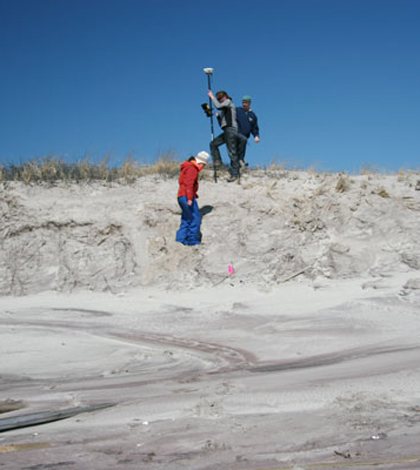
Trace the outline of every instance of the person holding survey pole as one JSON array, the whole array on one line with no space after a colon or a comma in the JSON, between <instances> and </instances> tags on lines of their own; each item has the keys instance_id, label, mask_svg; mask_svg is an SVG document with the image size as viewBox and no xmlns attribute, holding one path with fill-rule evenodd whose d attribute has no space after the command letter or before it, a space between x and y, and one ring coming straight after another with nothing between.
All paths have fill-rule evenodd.
<instances>
[{"instance_id":1,"label":"person holding survey pole","mask_svg":"<svg viewBox=\"0 0 420 470\"><path fill-rule=\"evenodd\" d=\"M215 107L219 111L216 115L223 132L211 141L210 147L213 164L219 167L222 165L222 161L219 149L221 145L226 144L230 160L230 165L228 182L239 181L240 173L240 167L237 149L237 144L238 126L236 118L236 109L231 97L224 91L218 91L215 97L210 89L208 95Z\"/></svg>"}]
</instances>

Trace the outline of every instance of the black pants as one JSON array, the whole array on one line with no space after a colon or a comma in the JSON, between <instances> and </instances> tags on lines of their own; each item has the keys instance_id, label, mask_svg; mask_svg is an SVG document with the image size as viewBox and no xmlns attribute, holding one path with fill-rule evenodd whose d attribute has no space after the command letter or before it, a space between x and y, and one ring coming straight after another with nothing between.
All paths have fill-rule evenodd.
<instances>
[{"instance_id":1,"label":"black pants","mask_svg":"<svg viewBox=\"0 0 420 470\"><path fill-rule=\"evenodd\" d=\"M220 145L226 144L227 149L229 156L231 164L230 173L233 176L239 176L240 167L237 149L237 138L238 134L235 128L228 127L223 129L224 132L217 137L210 143L210 147L212 159L214 165L221 165L222 161L219 149Z\"/></svg>"},{"instance_id":2,"label":"black pants","mask_svg":"<svg viewBox=\"0 0 420 470\"><path fill-rule=\"evenodd\" d=\"M245 161L245 157L246 149L248 138L242 134L238 133L237 136L237 146L238 160L243 162Z\"/></svg>"}]
</instances>

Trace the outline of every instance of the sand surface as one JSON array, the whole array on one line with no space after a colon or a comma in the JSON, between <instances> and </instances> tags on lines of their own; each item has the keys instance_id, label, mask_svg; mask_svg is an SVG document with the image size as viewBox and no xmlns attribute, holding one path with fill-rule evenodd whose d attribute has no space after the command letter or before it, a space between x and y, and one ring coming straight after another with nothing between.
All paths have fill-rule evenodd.
<instances>
[{"instance_id":1,"label":"sand surface","mask_svg":"<svg viewBox=\"0 0 420 470\"><path fill-rule=\"evenodd\" d=\"M418 174L345 176L280 171L272 175L262 171L245 175L240 185L202 179L199 204L203 211L203 245L190 248L173 242L180 215L175 198L177 181L147 177L132 185L76 184L47 187L8 184L0 189L1 236L0 286L0 424L37 413L68 410L82 412L58 421L0 432L0 469L174 469L200 470L205 469L416 469L420 468L420 244L420 191L416 190Z\"/></svg>"}]
</instances>

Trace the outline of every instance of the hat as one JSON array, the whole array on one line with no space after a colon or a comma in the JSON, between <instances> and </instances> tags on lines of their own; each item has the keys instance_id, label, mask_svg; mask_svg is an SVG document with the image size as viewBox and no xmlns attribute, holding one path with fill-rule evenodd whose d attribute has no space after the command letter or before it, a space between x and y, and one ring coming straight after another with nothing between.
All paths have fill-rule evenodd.
<instances>
[{"instance_id":1,"label":"hat","mask_svg":"<svg viewBox=\"0 0 420 470\"><path fill-rule=\"evenodd\" d=\"M244 95L246 96L243 96L242 100L243 102L247 102L251 103L251 97L248 95Z\"/></svg>"},{"instance_id":2,"label":"hat","mask_svg":"<svg viewBox=\"0 0 420 470\"><path fill-rule=\"evenodd\" d=\"M207 152L203 151L200 151L195 157L197 163L202 164L207 164L207 161L209 157L209 155Z\"/></svg>"}]
</instances>

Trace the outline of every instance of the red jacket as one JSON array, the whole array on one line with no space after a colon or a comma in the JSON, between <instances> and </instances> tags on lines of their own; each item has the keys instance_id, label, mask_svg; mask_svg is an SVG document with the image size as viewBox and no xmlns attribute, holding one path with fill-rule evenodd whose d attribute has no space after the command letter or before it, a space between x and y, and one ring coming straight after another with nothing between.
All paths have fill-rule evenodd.
<instances>
[{"instance_id":1,"label":"red jacket","mask_svg":"<svg viewBox=\"0 0 420 470\"><path fill-rule=\"evenodd\" d=\"M180 166L181 170L179 178L179 188L177 197L186 196L188 201L198 197L197 190L198 192L198 175L202 168L194 162L186 161Z\"/></svg>"}]
</instances>

